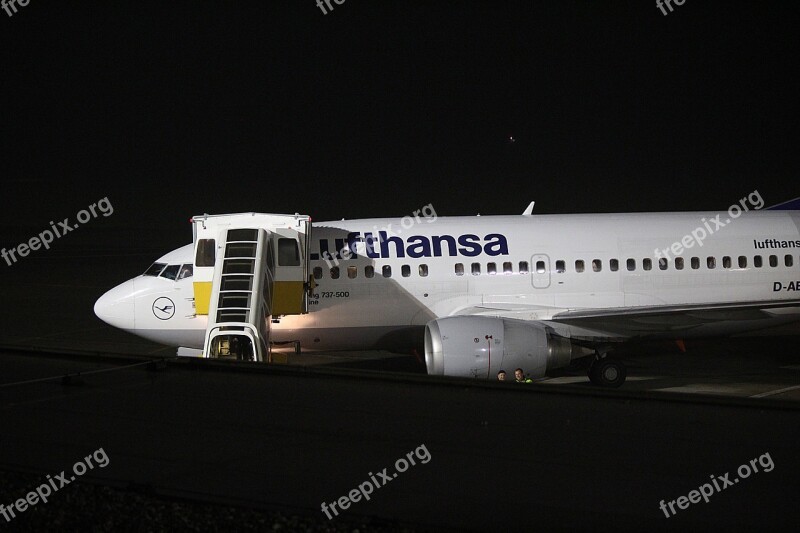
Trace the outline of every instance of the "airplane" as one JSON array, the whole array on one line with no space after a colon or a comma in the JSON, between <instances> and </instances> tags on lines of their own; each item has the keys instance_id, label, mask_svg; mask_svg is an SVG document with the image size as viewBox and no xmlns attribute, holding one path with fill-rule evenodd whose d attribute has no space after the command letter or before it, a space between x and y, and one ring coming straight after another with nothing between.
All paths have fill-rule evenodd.
<instances>
[{"instance_id":1,"label":"airplane","mask_svg":"<svg viewBox=\"0 0 800 533\"><path fill-rule=\"evenodd\" d=\"M621 343L645 339L670 339L681 343L687 338L727 336L793 323L800 319L800 209L798 199L762 210L763 201L756 191L725 212L698 212L532 215L533 202L522 215L458 216L433 216L392 218L314 222L308 253L307 313L269 317L273 345L298 342L302 352L344 350L423 351L428 374L493 379L500 369L523 368L526 376L534 379L588 357L588 377L595 386L620 387L627 377L626 366L612 355ZM200 356L209 318L196 311L192 272L197 273L194 243L161 256L142 274L110 290L98 299L93 310L102 321L146 339Z\"/></svg>"}]
</instances>

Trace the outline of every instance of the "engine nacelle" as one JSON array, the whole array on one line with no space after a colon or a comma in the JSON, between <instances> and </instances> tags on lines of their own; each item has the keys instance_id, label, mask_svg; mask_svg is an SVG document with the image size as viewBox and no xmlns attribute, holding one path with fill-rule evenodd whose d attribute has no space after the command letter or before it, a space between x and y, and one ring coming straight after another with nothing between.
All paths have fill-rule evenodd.
<instances>
[{"instance_id":1,"label":"engine nacelle","mask_svg":"<svg viewBox=\"0 0 800 533\"><path fill-rule=\"evenodd\" d=\"M544 376L547 370L567 366L572 359L583 356L582 349L565 338L556 336L543 324L518 320L477 316L456 316L432 320L425 327L425 357L428 374L467 377L474 377L494 379L498 371L503 369L513 376L514 369L522 368L526 376L536 378Z\"/></svg>"}]
</instances>

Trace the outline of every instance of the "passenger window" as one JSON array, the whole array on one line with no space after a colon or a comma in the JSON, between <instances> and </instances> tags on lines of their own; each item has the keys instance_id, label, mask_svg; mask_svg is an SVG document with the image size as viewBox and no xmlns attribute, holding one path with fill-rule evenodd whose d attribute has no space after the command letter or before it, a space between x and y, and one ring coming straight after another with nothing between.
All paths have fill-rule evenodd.
<instances>
[{"instance_id":1,"label":"passenger window","mask_svg":"<svg viewBox=\"0 0 800 533\"><path fill-rule=\"evenodd\" d=\"M184 264L181 268L178 275L178 281L186 278L192 277L193 273L193 265L189 264Z\"/></svg>"},{"instance_id":2,"label":"passenger window","mask_svg":"<svg viewBox=\"0 0 800 533\"><path fill-rule=\"evenodd\" d=\"M785 266L788 267L792 267L793 265L793 256L789 255L785 255Z\"/></svg>"},{"instance_id":3,"label":"passenger window","mask_svg":"<svg viewBox=\"0 0 800 533\"><path fill-rule=\"evenodd\" d=\"M463 263L456 263L455 266L455 274L458 276L463 276L464 274L464 267Z\"/></svg>"},{"instance_id":4,"label":"passenger window","mask_svg":"<svg viewBox=\"0 0 800 533\"><path fill-rule=\"evenodd\" d=\"M313 271L313 275L314 279L318 279L317 280L322 278L323 270L321 267L314 267Z\"/></svg>"},{"instance_id":5,"label":"passenger window","mask_svg":"<svg viewBox=\"0 0 800 533\"><path fill-rule=\"evenodd\" d=\"M337 266L330 268L330 275L332 279L338 279L340 275L340 268Z\"/></svg>"},{"instance_id":6,"label":"passenger window","mask_svg":"<svg viewBox=\"0 0 800 533\"><path fill-rule=\"evenodd\" d=\"M631 258L628 258L626 262L627 270L630 271L635 271L636 267L636 263L635 259Z\"/></svg>"},{"instance_id":7,"label":"passenger window","mask_svg":"<svg viewBox=\"0 0 800 533\"><path fill-rule=\"evenodd\" d=\"M539 259L536 263L536 272L540 274L542 274L546 272L545 261Z\"/></svg>"},{"instance_id":8,"label":"passenger window","mask_svg":"<svg viewBox=\"0 0 800 533\"><path fill-rule=\"evenodd\" d=\"M526 274L529 272L529 268L528 263L527 261L520 261L519 264L519 273L522 274Z\"/></svg>"},{"instance_id":9,"label":"passenger window","mask_svg":"<svg viewBox=\"0 0 800 533\"><path fill-rule=\"evenodd\" d=\"M682 270L684 267L684 259L681 257L676 257L675 260L675 266L676 270Z\"/></svg>"},{"instance_id":10,"label":"passenger window","mask_svg":"<svg viewBox=\"0 0 800 533\"><path fill-rule=\"evenodd\" d=\"M668 260L665 258L660 258L658 261L659 269L663 271L663 270L667 270L668 266Z\"/></svg>"},{"instance_id":11,"label":"passenger window","mask_svg":"<svg viewBox=\"0 0 800 533\"><path fill-rule=\"evenodd\" d=\"M754 267L759 268L763 267L763 263L762 256L758 255L756 255L753 260L754 266Z\"/></svg>"},{"instance_id":12,"label":"passenger window","mask_svg":"<svg viewBox=\"0 0 800 533\"><path fill-rule=\"evenodd\" d=\"M769 257L769 261L770 267L777 267L778 265L778 257L775 255L770 255Z\"/></svg>"},{"instance_id":13,"label":"passenger window","mask_svg":"<svg viewBox=\"0 0 800 533\"><path fill-rule=\"evenodd\" d=\"M584 272L584 261L582 260L576 260L575 263L575 268L576 272L580 273Z\"/></svg>"},{"instance_id":14,"label":"passenger window","mask_svg":"<svg viewBox=\"0 0 800 533\"><path fill-rule=\"evenodd\" d=\"M731 257L727 256L724 256L723 259L723 268L724 268L728 269L732 267L732 264Z\"/></svg>"},{"instance_id":15,"label":"passenger window","mask_svg":"<svg viewBox=\"0 0 800 533\"><path fill-rule=\"evenodd\" d=\"M366 265L364 269L364 274L366 278L373 278L374 276L374 266L370 265Z\"/></svg>"},{"instance_id":16,"label":"passenger window","mask_svg":"<svg viewBox=\"0 0 800 533\"><path fill-rule=\"evenodd\" d=\"M739 256L738 259L738 267L742 269L746 268L747 266L747 257L745 256Z\"/></svg>"},{"instance_id":17,"label":"passenger window","mask_svg":"<svg viewBox=\"0 0 800 533\"><path fill-rule=\"evenodd\" d=\"M700 264L699 259L698 257L692 257L691 260L691 265L692 269L698 269L700 268Z\"/></svg>"},{"instance_id":18,"label":"passenger window","mask_svg":"<svg viewBox=\"0 0 800 533\"><path fill-rule=\"evenodd\" d=\"M174 281L177 277L181 265L168 265L162 272L160 276Z\"/></svg>"},{"instance_id":19,"label":"passenger window","mask_svg":"<svg viewBox=\"0 0 800 533\"><path fill-rule=\"evenodd\" d=\"M594 259L592 262L592 268L594 272L600 272L602 269L602 261L598 259Z\"/></svg>"},{"instance_id":20,"label":"passenger window","mask_svg":"<svg viewBox=\"0 0 800 533\"><path fill-rule=\"evenodd\" d=\"M349 279L355 279L357 276L357 266L348 266L347 269L347 274Z\"/></svg>"},{"instance_id":21,"label":"passenger window","mask_svg":"<svg viewBox=\"0 0 800 533\"><path fill-rule=\"evenodd\" d=\"M159 263L155 262L146 271L143 275L146 276L158 276L167 264L163 263Z\"/></svg>"},{"instance_id":22,"label":"passenger window","mask_svg":"<svg viewBox=\"0 0 800 533\"><path fill-rule=\"evenodd\" d=\"M644 258L642 262L643 266L643 270L648 271L652 270L652 260L649 258Z\"/></svg>"},{"instance_id":23,"label":"passenger window","mask_svg":"<svg viewBox=\"0 0 800 533\"><path fill-rule=\"evenodd\" d=\"M707 259L707 268L710 269L715 269L716 265L716 261L714 257L712 256L708 256Z\"/></svg>"},{"instance_id":24,"label":"passenger window","mask_svg":"<svg viewBox=\"0 0 800 533\"><path fill-rule=\"evenodd\" d=\"M503 273L506 274L511 274L513 273L513 269L512 264L511 262L504 262L503 265Z\"/></svg>"},{"instance_id":25,"label":"passenger window","mask_svg":"<svg viewBox=\"0 0 800 533\"><path fill-rule=\"evenodd\" d=\"M557 260L556 263L556 273L565 273L566 269L565 268L565 261L563 260Z\"/></svg>"},{"instance_id":26,"label":"passenger window","mask_svg":"<svg viewBox=\"0 0 800 533\"><path fill-rule=\"evenodd\" d=\"M288 238L278 238L278 262L279 266L300 266L300 257L298 244L296 240Z\"/></svg>"},{"instance_id":27,"label":"passenger window","mask_svg":"<svg viewBox=\"0 0 800 533\"><path fill-rule=\"evenodd\" d=\"M481 271L481 268L480 263L475 262L477 263L472 263L471 268L471 273L474 275L480 275Z\"/></svg>"},{"instance_id":28,"label":"passenger window","mask_svg":"<svg viewBox=\"0 0 800 533\"><path fill-rule=\"evenodd\" d=\"M420 264L419 267L418 271L420 277L427 277L428 275L428 266L425 264Z\"/></svg>"},{"instance_id":29,"label":"passenger window","mask_svg":"<svg viewBox=\"0 0 800 533\"><path fill-rule=\"evenodd\" d=\"M401 273L402 277L410 277L410 266L408 265L402 265L401 269Z\"/></svg>"},{"instance_id":30,"label":"passenger window","mask_svg":"<svg viewBox=\"0 0 800 533\"><path fill-rule=\"evenodd\" d=\"M496 274L496 263L490 261L487 265L487 274L494 275Z\"/></svg>"},{"instance_id":31,"label":"passenger window","mask_svg":"<svg viewBox=\"0 0 800 533\"><path fill-rule=\"evenodd\" d=\"M382 268L382 274L384 278L390 278L392 274L390 265L384 265Z\"/></svg>"},{"instance_id":32,"label":"passenger window","mask_svg":"<svg viewBox=\"0 0 800 533\"><path fill-rule=\"evenodd\" d=\"M618 259L611 259L610 262L610 270L615 272L618 271L619 267L619 263Z\"/></svg>"},{"instance_id":33,"label":"passenger window","mask_svg":"<svg viewBox=\"0 0 800 533\"><path fill-rule=\"evenodd\" d=\"M215 251L216 253L215 239L200 239L198 242L195 263L198 267L205 267L214 266L215 262Z\"/></svg>"}]
</instances>

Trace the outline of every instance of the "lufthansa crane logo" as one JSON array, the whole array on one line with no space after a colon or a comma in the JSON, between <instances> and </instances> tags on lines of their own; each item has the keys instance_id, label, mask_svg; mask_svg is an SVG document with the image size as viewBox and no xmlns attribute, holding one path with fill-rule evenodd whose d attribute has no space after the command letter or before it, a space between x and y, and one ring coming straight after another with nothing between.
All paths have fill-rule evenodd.
<instances>
[{"instance_id":1,"label":"lufthansa crane logo","mask_svg":"<svg viewBox=\"0 0 800 533\"><path fill-rule=\"evenodd\" d=\"M160 297L155 300L152 306L152 310L155 317L161 320L168 320L174 316L175 310L174 302L170 299L166 297Z\"/></svg>"}]
</instances>

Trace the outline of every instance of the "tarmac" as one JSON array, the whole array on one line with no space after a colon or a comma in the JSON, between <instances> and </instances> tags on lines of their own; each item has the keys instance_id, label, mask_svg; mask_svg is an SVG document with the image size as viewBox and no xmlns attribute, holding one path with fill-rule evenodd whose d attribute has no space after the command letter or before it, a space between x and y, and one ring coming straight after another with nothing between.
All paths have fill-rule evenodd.
<instances>
[{"instance_id":1,"label":"tarmac","mask_svg":"<svg viewBox=\"0 0 800 533\"><path fill-rule=\"evenodd\" d=\"M47 479L102 448L109 458L107 467L90 469L80 480L157 496L251 509L276 510L317 518L319 526L365 517L377 517L425 530L526 531L534 528L610 530L703 528L796 530L800 511L795 502L800 474L798 371L793 339L688 342L686 355L667 345L639 346L621 355L629 366L629 382L617 391L597 390L578 368L529 385L429 377L413 357L384 354L290 354L287 366L171 358L172 352L106 327L91 314L91 304L104 290L126 277L108 259L61 261L57 277L44 258L0 278L5 305L0 374L0 469ZM7 505L26 496L0 488L0 503ZM695 504L690 499L715 484L721 487ZM373 490L366 502L365 494L368 481ZM53 498L74 489L66 485ZM348 500L361 485L361 497ZM24 526L24 512L14 522Z\"/></svg>"}]
</instances>

